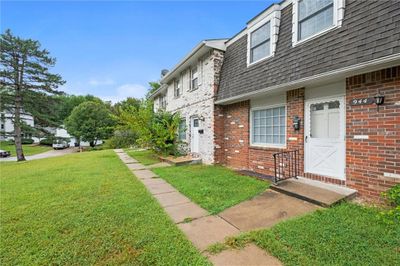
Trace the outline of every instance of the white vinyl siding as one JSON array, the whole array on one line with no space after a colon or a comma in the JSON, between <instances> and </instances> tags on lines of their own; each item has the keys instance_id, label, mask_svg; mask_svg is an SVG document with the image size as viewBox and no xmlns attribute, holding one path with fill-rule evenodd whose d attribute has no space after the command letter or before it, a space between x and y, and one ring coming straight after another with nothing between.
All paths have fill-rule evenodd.
<instances>
[{"instance_id":1,"label":"white vinyl siding","mask_svg":"<svg viewBox=\"0 0 400 266\"><path fill-rule=\"evenodd\" d=\"M250 63L253 63L262 59L269 56L271 54L270 47L270 22L267 22L267 23L250 33Z\"/></svg>"},{"instance_id":2,"label":"white vinyl siding","mask_svg":"<svg viewBox=\"0 0 400 266\"><path fill-rule=\"evenodd\" d=\"M285 106L277 106L279 107L267 108L263 109L259 108L251 111L251 144L257 146L284 146L286 142L286 110Z\"/></svg>"}]
</instances>

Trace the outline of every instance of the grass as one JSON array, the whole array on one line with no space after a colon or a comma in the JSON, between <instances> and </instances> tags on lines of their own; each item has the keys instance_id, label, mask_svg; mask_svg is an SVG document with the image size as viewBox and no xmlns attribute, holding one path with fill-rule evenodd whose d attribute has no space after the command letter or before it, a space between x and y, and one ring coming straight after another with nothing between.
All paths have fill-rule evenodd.
<instances>
[{"instance_id":1,"label":"grass","mask_svg":"<svg viewBox=\"0 0 400 266\"><path fill-rule=\"evenodd\" d=\"M94 264L107 265L125 264L134 265L209 265L208 261L196 250L164 212L160 206L144 187L118 158L112 150L69 155L20 163L14 162L1 164L0 190L1 210L0 259L3 265L90 265Z\"/></svg>"},{"instance_id":2,"label":"grass","mask_svg":"<svg viewBox=\"0 0 400 266\"><path fill-rule=\"evenodd\" d=\"M225 209L250 198L262 192L268 187L268 183L246 176L241 175L233 171L223 167L217 166L191 165L185 166L171 167L152 169L155 173L168 182L193 201L213 214L220 212Z\"/></svg>"},{"instance_id":3,"label":"grass","mask_svg":"<svg viewBox=\"0 0 400 266\"><path fill-rule=\"evenodd\" d=\"M28 156L37 154L42 153L47 151L52 150L52 147L48 146L33 144L24 144L23 147L23 151L25 156ZM4 150L9 151L11 152L11 156L16 156L15 145L10 143L6 141L1 141L0 144L0 149Z\"/></svg>"},{"instance_id":4,"label":"grass","mask_svg":"<svg viewBox=\"0 0 400 266\"><path fill-rule=\"evenodd\" d=\"M308 215L281 223L269 229L252 232L238 237L248 242L252 241L259 246L278 258L286 265L398 265L400 258L400 225L389 225L380 219L378 215L380 210L348 203L345 203L328 209L320 210ZM225 247L220 245L209 247L210 252L217 252L228 247L230 243L225 243Z\"/></svg>"},{"instance_id":5,"label":"grass","mask_svg":"<svg viewBox=\"0 0 400 266\"><path fill-rule=\"evenodd\" d=\"M127 149L127 150L124 151L130 156L134 158L144 165L149 165L154 164L160 162L160 160L157 156L153 151L149 150L136 151Z\"/></svg>"}]
</instances>

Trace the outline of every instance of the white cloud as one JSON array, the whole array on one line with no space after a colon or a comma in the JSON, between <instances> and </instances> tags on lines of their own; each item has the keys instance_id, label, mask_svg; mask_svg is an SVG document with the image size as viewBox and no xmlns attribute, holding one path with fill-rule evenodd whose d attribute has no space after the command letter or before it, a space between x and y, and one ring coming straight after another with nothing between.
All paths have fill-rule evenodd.
<instances>
[{"instance_id":1,"label":"white cloud","mask_svg":"<svg viewBox=\"0 0 400 266\"><path fill-rule=\"evenodd\" d=\"M110 101L114 103L121 101L127 98L127 97L142 98L146 93L148 89L144 86L139 84L125 84L120 86L115 89L115 93L114 95L106 96L99 96L105 101Z\"/></svg>"},{"instance_id":2,"label":"white cloud","mask_svg":"<svg viewBox=\"0 0 400 266\"><path fill-rule=\"evenodd\" d=\"M89 85L94 87L103 86L113 85L115 84L114 80L110 78L98 79L93 78L88 81L88 83Z\"/></svg>"}]
</instances>

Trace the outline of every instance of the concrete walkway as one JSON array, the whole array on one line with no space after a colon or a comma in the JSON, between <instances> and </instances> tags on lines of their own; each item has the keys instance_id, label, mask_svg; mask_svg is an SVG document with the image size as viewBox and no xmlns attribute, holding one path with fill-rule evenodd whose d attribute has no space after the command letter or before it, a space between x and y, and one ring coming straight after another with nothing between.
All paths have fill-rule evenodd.
<instances>
[{"instance_id":1,"label":"concrete walkway","mask_svg":"<svg viewBox=\"0 0 400 266\"><path fill-rule=\"evenodd\" d=\"M206 254L205 249L210 245L224 241L226 237L238 235L244 229L248 229L250 226L237 226L233 224L225 217L217 215L210 215L207 211L191 201L172 186L152 172L145 166L139 163L128 155L121 149L114 150L121 159L133 173L147 188L150 192L157 200L171 218L185 234L195 247L205 254L214 265L282 265L280 261L255 245L251 244L247 245L244 249L236 250L227 250L215 255Z\"/></svg>"},{"instance_id":2,"label":"concrete walkway","mask_svg":"<svg viewBox=\"0 0 400 266\"><path fill-rule=\"evenodd\" d=\"M29 161L32 160L34 160L46 158L61 156L68 154L73 153L78 151L77 148L66 148L68 149L56 150L52 150L37 154L29 156L25 156L25 159ZM6 162L13 161L17 161L17 157L9 157L7 158L0 158L0 162Z\"/></svg>"}]
</instances>

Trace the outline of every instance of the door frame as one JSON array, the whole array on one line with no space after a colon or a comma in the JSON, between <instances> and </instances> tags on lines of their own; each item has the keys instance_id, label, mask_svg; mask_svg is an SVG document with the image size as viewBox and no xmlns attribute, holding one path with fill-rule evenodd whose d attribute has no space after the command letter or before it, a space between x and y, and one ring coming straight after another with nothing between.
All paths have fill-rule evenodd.
<instances>
[{"instance_id":1,"label":"door frame","mask_svg":"<svg viewBox=\"0 0 400 266\"><path fill-rule=\"evenodd\" d=\"M318 175L330 177L336 179L346 181L346 97L343 93L338 95L334 95L325 97L306 99L304 103L304 163L304 172ZM307 163L307 153L308 153L306 137L309 136L310 130L310 108L309 108L311 104L319 103L324 102L335 101L339 99L340 105L342 108L340 118L341 121L340 126L340 138L343 142L342 160L341 164L343 169L342 175L338 176L326 175L319 173L311 172Z\"/></svg>"}]
</instances>

